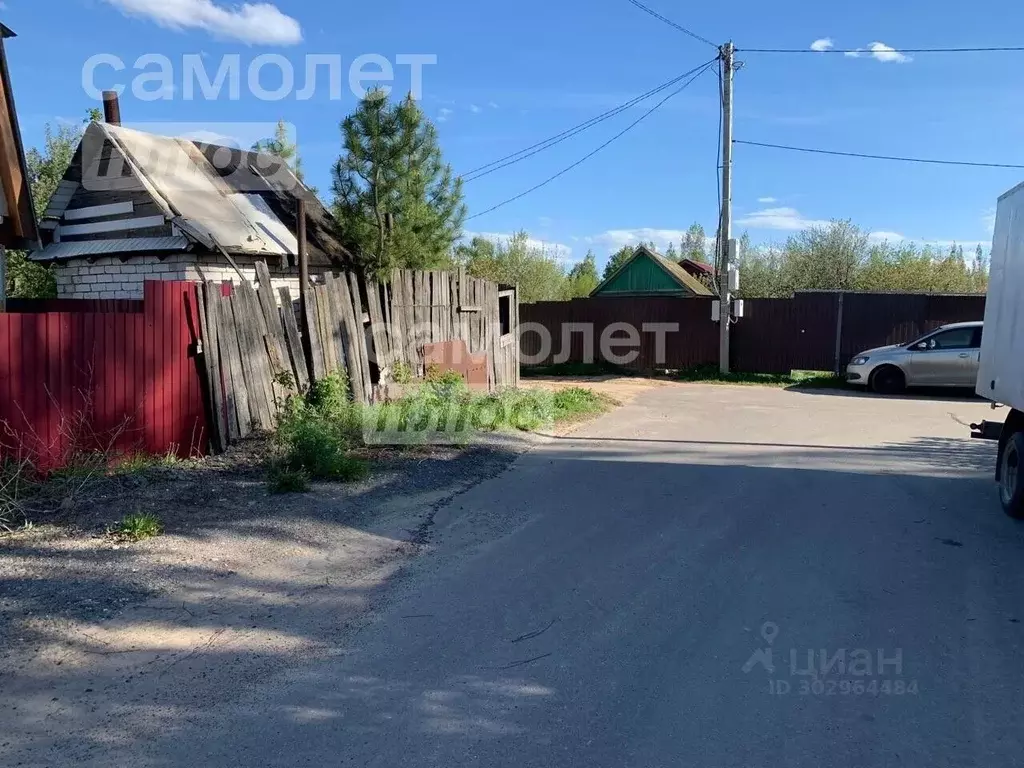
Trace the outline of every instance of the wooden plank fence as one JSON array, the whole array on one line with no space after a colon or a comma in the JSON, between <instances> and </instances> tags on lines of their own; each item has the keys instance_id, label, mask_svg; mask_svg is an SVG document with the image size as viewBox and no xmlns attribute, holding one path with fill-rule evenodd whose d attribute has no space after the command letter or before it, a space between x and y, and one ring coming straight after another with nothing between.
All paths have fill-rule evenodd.
<instances>
[{"instance_id":1,"label":"wooden plank fence","mask_svg":"<svg viewBox=\"0 0 1024 768\"><path fill-rule=\"evenodd\" d=\"M414 376L425 376L423 345L464 340L470 353L485 353L488 358L488 382L491 390L519 384L518 302L516 289L500 289L498 285L457 272L396 270L387 284L361 279L355 274L327 275L306 292L305 307L299 307L286 287L275 293L266 264L258 264L256 286L209 283L202 285L203 370L209 384L212 440L220 449L253 433L272 430L289 396L307 391L311 384L339 371L346 373L354 401L369 403L381 397L381 384L392 380L396 365L405 365Z\"/></svg>"}]
</instances>

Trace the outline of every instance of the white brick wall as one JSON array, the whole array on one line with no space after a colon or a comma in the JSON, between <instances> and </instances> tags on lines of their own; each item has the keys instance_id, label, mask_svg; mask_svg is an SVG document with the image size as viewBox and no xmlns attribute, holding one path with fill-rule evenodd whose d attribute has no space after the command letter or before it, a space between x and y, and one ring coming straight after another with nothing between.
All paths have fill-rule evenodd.
<instances>
[{"instance_id":1,"label":"white brick wall","mask_svg":"<svg viewBox=\"0 0 1024 768\"><path fill-rule=\"evenodd\" d=\"M201 281L224 282L239 282L239 277L235 269L222 258L209 255L201 255L194 258L193 263L185 266L186 279ZM278 257L271 257L266 259L275 293L275 299L280 303L280 297L276 292L282 287L287 287L293 300L298 299L299 293L299 278L296 270L280 270ZM255 264L262 259L254 257L236 257L235 261L248 281L255 284L256 280ZM311 275L316 276L324 273L323 269L311 268Z\"/></svg>"},{"instance_id":2,"label":"white brick wall","mask_svg":"<svg viewBox=\"0 0 1024 768\"><path fill-rule=\"evenodd\" d=\"M58 264L54 267L58 296L62 298L91 299L143 299L145 279L158 279L179 280L186 279L184 265L180 263L163 263L155 256L144 256L134 257L125 262L115 257L103 256L91 263L85 259L77 259Z\"/></svg>"},{"instance_id":3,"label":"white brick wall","mask_svg":"<svg viewBox=\"0 0 1024 768\"><path fill-rule=\"evenodd\" d=\"M54 266L59 298L98 299L102 298L143 299L144 280L187 280L221 282L226 281L238 283L239 275L222 257L210 255L176 254L161 260L155 256L139 256L122 263L117 257L100 257L91 263L85 259L75 259ZM266 258L275 290L275 299L279 299L276 293L280 287L287 287L293 299L298 299L299 283L297 270L281 271L277 257ZM246 278L252 283L256 282L255 265L259 259L252 257L236 257L236 261ZM312 268L311 273L315 276L322 274L324 270Z\"/></svg>"}]
</instances>

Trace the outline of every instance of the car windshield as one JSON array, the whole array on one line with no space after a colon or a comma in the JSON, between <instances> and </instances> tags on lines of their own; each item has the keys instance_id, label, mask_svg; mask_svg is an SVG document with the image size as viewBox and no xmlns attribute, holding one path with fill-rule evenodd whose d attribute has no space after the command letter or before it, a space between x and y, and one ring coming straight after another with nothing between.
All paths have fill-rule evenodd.
<instances>
[{"instance_id":1,"label":"car windshield","mask_svg":"<svg viewBox=\"0 0 1024 768\"><path fill-rule=\"evenodd\" d=\"M924 335L910 342L900 345L906 348L911 348L928 341L930 348L956 348L969 345L975 330L974 325L950 329L940 329Z\"/></svg>"}]
</instances>

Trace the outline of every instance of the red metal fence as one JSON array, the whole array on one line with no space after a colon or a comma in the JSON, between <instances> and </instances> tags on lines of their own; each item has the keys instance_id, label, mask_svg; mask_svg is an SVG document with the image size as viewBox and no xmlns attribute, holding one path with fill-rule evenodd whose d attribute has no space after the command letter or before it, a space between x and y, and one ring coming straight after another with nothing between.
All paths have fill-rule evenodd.
<instances>
[{"instance_id":1,"label":"red metal fence","mask_svg":"<svg viewBox=\"0 0 1024 768\"><path fill-rule=\"evenodd\" d=\"M789 299L746 299L745 316L731 328L731 367L738 372L787 373L793 370L839 370L856 352L876 346L910 340L941 325L952 322L983 319L985 296L802 292ZM523 334L521 345L524 364L547 365L558 362L601 362L601 335L615 323L626 323L640 331L639 356L626 366L637 370L682 369L718 362L718 324L712 321L710 303L707 299L629 297L587 299L521 305L520 317ZM667 334L663 355L658 352L656 334L641 332L645 324L678 323L679 331Z\"/></svg>"},{"instance_id":2,"label":"red metal fence","mask_svg":"<svg viewBox=\"0 0 1024 768\"><path fill-rule=\"evenodd\" d=\"M169 281L145 283L144 301L122 303L123 311L109 311L93 302L61 303L61 311L36 311L22 303L21 311L0 313L0 452L30 454L42 469L63 465L73 452L111 449L161 454L171 451L183 456L206 451L208 435L199 375L194 358L198 336L195 284Z\"/></svg>"}]
</instances>

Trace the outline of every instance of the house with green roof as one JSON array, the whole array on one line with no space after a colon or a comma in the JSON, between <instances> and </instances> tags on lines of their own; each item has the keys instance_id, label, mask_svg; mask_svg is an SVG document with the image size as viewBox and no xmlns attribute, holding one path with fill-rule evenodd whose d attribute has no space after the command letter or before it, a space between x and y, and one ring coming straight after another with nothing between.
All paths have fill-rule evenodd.
<instances>
[{"instance_id":1,"label":"house with green roof","mask_svg":"<svg viewBox=\"0 0 1024 768\"><path fill-rule=\"evenodd\" d=\"M591 297L629 296L713 297L713 292L706 285L689 273L680 265L645 246L639 246L633 256L603 282L592 292Z\"/></svg>"}]
</instances>

